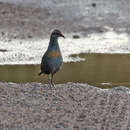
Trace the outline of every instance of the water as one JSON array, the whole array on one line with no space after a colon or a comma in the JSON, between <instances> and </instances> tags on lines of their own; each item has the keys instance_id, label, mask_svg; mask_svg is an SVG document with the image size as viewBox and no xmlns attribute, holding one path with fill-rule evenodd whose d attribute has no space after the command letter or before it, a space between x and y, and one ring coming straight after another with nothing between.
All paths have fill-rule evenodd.
<instances>
[{"instance_id":1,"label":"water","mask_svg":"<svg viewBox=\"0 0 130 130\"><path fill-rule=\"evenodd\" d=\"M54 76L54 82L60 84L58 83L75 82L86 83L103 88L108 88L122 85L125 86L130 87L130 54L98 54L94 53L96 54L80 54L79 56L86 59L85 61L77 62L64 63L61 70ZM12 82L22 83L31 82L37 82L48 83L48 76L42 76L40 77L37 75L40 70L40 65L2 65L4 66L0 66L0 79L1 81ZM76 57L78 55L72 55L72 57Z\"/></svg>"}]
</instances>

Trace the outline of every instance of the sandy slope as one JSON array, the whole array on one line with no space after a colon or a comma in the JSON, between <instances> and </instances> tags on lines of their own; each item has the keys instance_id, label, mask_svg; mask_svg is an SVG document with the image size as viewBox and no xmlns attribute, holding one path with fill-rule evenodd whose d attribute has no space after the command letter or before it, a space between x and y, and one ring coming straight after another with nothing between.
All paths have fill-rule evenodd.
<instances>
[{"instance_id":1,"label":"sandy slope","mask_svg":"<svg viewBox=\"0 0 130 130\"><path fill-rule=\"evenodd\" d=\"M0 86L0 128L2 129L4 128L8 130L14 129L21 130L34 130L32 129L39 130L54 130L58 129L63 130L61 129L74 130L130 130L130 91L128 88L120 87L106 90L90 86L86 84L76 84L72 83L62 84L56 85L56 89L49 89L48 85L44 85L37 83L18 84L12 83L2 83L1 81Z\"/></svg>"}]
</instances>

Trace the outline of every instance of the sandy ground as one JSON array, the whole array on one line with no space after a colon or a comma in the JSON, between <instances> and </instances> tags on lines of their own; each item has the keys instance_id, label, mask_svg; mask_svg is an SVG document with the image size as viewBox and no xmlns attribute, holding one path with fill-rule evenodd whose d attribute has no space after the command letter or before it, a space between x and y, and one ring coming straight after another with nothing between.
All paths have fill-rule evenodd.
<instances>
[{"instance_id":1,"label":"sandy ground","mask_svg":"<svg viewBox=\"0 0 130 130\"><path fill-rule=\"evenodd\" d=\"M14 83L2 83L1 81L0 86L0 129L13 130L17 129L18 130L58 130L56 129L63 130L63 129L70 130L130 130L130 89L123 87L119 87L111 89L106 90L90 86L86 84L78 84L72 83L62 84L56 85L56 89L50 89L48 85L43 85L39 83L16 84Z\"/></svg>"},{"instance_id":2,"label":"sandy ground","mask_svg":"<svg viewBox=\"0 0 130 130\"><path fill-rule=\"evenodd\" d=\"M58 28L62 30L66 33L79 33L83 35L81 36L86 36L86 35L94 32L95 33L102 33L110 30L111 29L117 32L125 32L130 33L130 27L129 29L130 23L129 24L130 18L129 14L130 10L130 1L128 0L123 1L123 0L118 1L116 0L115 1L111 0L106 1L102 0L92 2L91 0L85 1L87 0L75 1L58 1L60 0L54 1L52 0L49 2L45 0L45 2L41 2L41 7L34 3L35 4L27 4L23 2L25 4L17 4L17 5L13 3L11 4L0 2L0 37L1 37L7 40L12 40L17 38L20 39L41 38L41 39L47 37L45 36L49 36L50 30L51 32L54 28ZM97 4L94 8L93 3ZM40 0L38 3L40 6ZM18 3L20 2L15 2Z\"/></svg>"}]
</instances>

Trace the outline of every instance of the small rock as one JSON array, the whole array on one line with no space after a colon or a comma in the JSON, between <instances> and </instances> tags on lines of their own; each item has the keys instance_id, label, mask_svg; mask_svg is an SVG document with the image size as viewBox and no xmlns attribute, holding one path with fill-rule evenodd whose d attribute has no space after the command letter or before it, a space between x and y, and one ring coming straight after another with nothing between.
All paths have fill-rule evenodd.
<instances>
[{"instance_id":1,"label":"small rock","mask_svg":"<svg viewBox=\"0 0 130 130\"><path fill-rule=\"evenodd\" d=\"M4 36L6 34L3 32L1 32L2 36Z\"/></svg>"},{"instance_id":2,"label":"small rock","mask_svg":"<svg viewBox=\"0 0 130 130\"><path fill-rule=\"evenodd\" d=\"M78 35L73 35L72 37L75 39L79 39L81 37Z\"/></svg>"},{"instance_id":3,"label":"small rock","mask_svg":"<svg viewBox=\"0 0 130 130\"><path fill-rule=\"evenodd\" d=\"M61 122L55 125L57 126L54 127L59 128L68 128L68 125L63 122Z\"/></svg>"},{"instance_id":4,"label":"small rock","mask_svg":"<svg viewBox=\"0 0 130 130\"><path fill-rule=\"evenodd\" d=\"M6 15L6 11L2 11L3 16L5 13Z\"/></svg>"},{"instance_id":5,"label":"small rock","mask_svg":"<svg viewBox=\"0 0 130 130\"><path fill-rule=\"evenodd\" d=\"M32 36L30 35L28 35L28 38L32 38Z\"/></svg>"},{"instance_id":6,"label":"small rock","mask_svg":"<svg viewBox=\"0 0 130 130\"><path fill-rule=\"evenodd\" d=\"M5 49L0 49L0 52L7 52L7 50Z\"/></svg>"},{"instance_id":7,"label":"small rock","mask_svg":"<svg viewBox=\"0 0 130 130\"><path fill-rule=\"evenodd\" d=\"M18 36L14 36L14 39L18 38L16 37Z\"/></svg>"},{"instance_id":8,"label":"small rock","mask_svg":"<svg viewBox=\"0 0 130 130\"><path fill-rule=\"evenodd\" d=\"M84 113L80 113L78 117L77 121L83 121L85 119L86 115Z\"/></svg>"},{"instance_id":9,"label":"small rock","mask_svg":"<svg viewBox=\"0 0 130 130\"><path fill-rule=\"evenodd\" d=\"M20 44L22 44L22 41L20 41Z\"/></svg>"},{"instance_id":10,"label":"small rock","mask_svg":"<svg viewBox=\"0 0 130 130\"><path fill-rule=\"evenodd\" d=\"M79 130L79 126L76 125L72 127L75 128L73 129Z\"/></svg>"},{"instance_id":11,"label":"small rock","mask_svg":"<svg viewBox=\"0 0 130 130\"><path fill-rule=\"evenodd\" d=\"M92 7L96 7L96 3L92 3Z\"/></svg>"}]
</instances>

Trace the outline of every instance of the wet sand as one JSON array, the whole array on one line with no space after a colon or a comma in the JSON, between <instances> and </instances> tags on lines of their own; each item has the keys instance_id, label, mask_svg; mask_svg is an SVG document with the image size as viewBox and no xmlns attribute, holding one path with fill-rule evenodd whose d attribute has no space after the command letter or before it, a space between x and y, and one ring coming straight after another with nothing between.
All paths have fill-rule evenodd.
<instances>
[{"instance_id":1,"label":"wet sand","mask_svg":"<svg viewBox=\"0 0 130 130\"><path fill-rule=\"evenodd\" d=\"M17 129L18 130L33 130L31 129L40 130L55 130L59 129L61 130L65 129L70 130L130 130L130 89L123 87L119 87L111 89L102 89L85 84L79 84L71 83L55 85L56 89L50 89L47 84L44 85L40 83L14 84L16 83L4 83L0 82L0 129L13 130Z\"/></svg>"}]
</instances>

